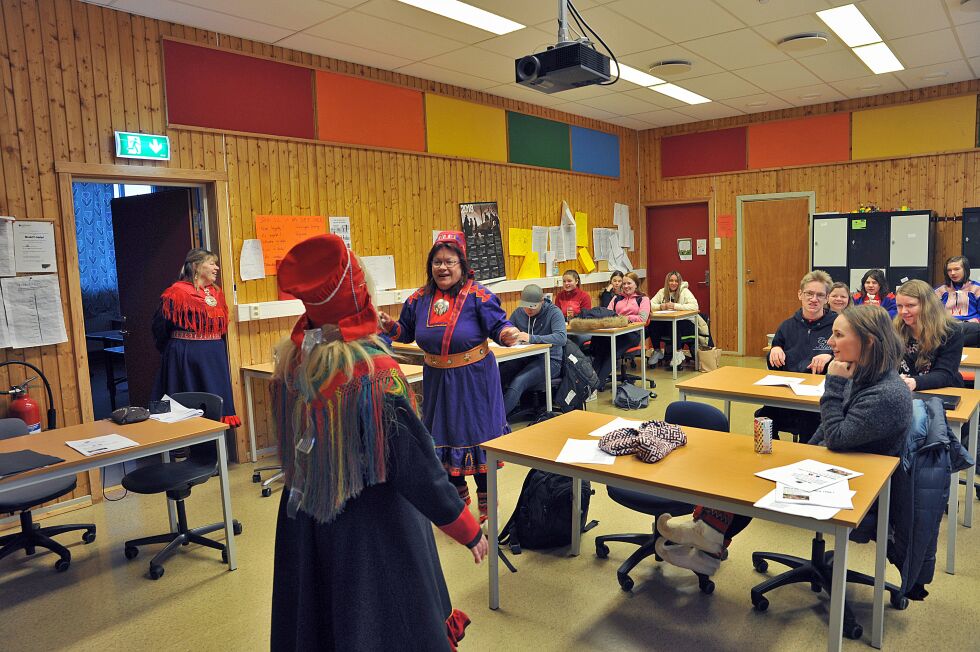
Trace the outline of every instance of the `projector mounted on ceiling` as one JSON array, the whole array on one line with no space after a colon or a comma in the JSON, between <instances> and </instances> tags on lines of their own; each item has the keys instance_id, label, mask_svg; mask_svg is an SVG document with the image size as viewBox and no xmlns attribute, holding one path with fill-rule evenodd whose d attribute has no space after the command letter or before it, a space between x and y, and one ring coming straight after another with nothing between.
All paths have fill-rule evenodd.
<instances>
[{"instance_id":1,"label":"projector mounted on ceiling","mask_svg":"<svg viewBox=\"0 0 980 652\"><path fill-rule=\"evenodd\" d=\"M558 0L558 42L543 52L519 58L515 62L516 83L548 94L596 84L610 83L610 57L599 52L588 39L570 40L568 31L567 18L569 7L580 26L585 22L569 0ZM595 32L592 32L601 43L605 45ZM586 29L592 30L585 24Z\"/></svg>"}]
</instances>

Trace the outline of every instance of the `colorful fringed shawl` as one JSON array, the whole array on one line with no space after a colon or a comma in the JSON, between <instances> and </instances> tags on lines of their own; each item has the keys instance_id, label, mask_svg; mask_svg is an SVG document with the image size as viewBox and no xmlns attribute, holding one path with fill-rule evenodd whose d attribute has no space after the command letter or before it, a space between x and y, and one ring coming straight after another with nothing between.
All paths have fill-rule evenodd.
<instances>
[{"instance_id":1,"label":"colorful fringed shawl","mask_svg":"<svg viewBox=\"0 0 980 652\"><path fill-rule=\"evenodd\" d=\"M397 418L386 397L402 397L417 411L414 394L397 363L383 351L370 347L374 369L371 373L366 362L357 362L352 379L339 371L333 377L314 378L310 388L300 387L298 365L288 372L284 380L274 380L271 387L273 405L286 484L290 489L291 506L308 514L319 522L329 523L342 512L347 501L356 497L364 488L387 481L386 429Z\"/></svg>"},{"instance_id":2,"label":"colorful fringed shawl","mask_svg":"<svg viewBox=\"0 0 980 652\"><path fill-rule=\"evenodd\" d=\"M214 285L208 286L207 290L216 300L216 306L209 306L206 301L206 294L196 289L192 283L185 281L178 281L165 290L161 296L161 312L163 317L179 329L193 332L204 337L221 337L227 332L228 318L228 310L221 289Z\"/></svg>"}]
</instances>

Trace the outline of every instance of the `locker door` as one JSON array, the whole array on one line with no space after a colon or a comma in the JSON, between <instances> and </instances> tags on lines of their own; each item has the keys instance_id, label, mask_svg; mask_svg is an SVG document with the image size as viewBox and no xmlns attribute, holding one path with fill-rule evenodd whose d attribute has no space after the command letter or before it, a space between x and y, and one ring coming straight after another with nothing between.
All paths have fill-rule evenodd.
<instances>
[{"instance_id":1,"label":"locker door","mask_svg":"<svg viewBox=\"0 0 980 652\"><path fill-rule=\"evenodd\" d=\"M821 217L813 217L812 268L826 271L834 280L842 280L847 278L847 236L848 220L846 216Z\"/></svg>"},{"instance_id":2,"label":"locker door","mask_svg":"<svg viewBox=\"0 0 980 652\"><path fill-rule=\"evenodd\" d=\"M924 268L929 266L929 214L918 214L916 215L893 215L890 220L889 267L901 267Z\"/></svg>"},{"instance_id":3,"label":"locker door","mask_svg":"<svg viewBox=\"0 0 980 652\"><path fill-rule=\"evenodd\" d=\"M962 255L966 256L970 261L971 267L976 266L980 270L980 208L966 208L963 212L963 223L962 232L963 236Z\"/></svg>"}]
</instances>

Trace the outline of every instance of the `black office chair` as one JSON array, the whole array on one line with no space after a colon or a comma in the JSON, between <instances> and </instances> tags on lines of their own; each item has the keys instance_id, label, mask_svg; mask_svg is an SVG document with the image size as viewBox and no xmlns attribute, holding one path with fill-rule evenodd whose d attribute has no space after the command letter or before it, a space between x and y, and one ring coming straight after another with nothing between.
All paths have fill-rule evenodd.
<instances>
[{"instance_id":1,"label":"black office chair","mask_svg":"<svg viewBox=\"0 0 980 652\"><path fill-rule=\"evenodd\" d=\"M522 421L534 422L543 415L548 412L546 402L546 395L543 389L527 390L522 397L520 406L507 416L508 422L524 422ZM562 381L560 373L557 377L552 377L551 387L553 400Z\"/></svg>"},{"instance_id":2,"label":"black office chair","mask_svg":"<svg viewBox=\"0 0 980 652\"><path fill-rule=\"evenodd\" d=\"M76 476L51 480L18 489L0 492L0 514L19 513L21 527L20 532L0 537L0 559L10 555L18 550L23 549L27 555L34 555L37 547L45 548L59 555L59 559L55 563L55 570L62 571L68 569L71 561L71 555L69 550L50 537L71 531L84 530L82 541L87 544L96 539L96 526L92 524L80 524L40 527L33 523L31 509L58 498L70 494L76 487ZM18 418L0 419L0 440L29 434L26 423Z\"/></svg>"},{"instance_id":3,"label":"black office chair","mask_svg":"<svg viewBox=\"0 0 980 652\"><path fill-rule=\"evenodd\" d=\"M662 513L678 516L692 513L694 508L690 504L658 497L646 493L609 486L606 491L612 500L632 510L653 516L652 534L617 534L600 536L595 539L597 558L608 558L609 550L607 543L611 541L629 543L640 546L617 569L617 578L623 591L630 591L635 584L628 574L642 560L652 555L659 561L663 560L656 555L655 544L660 535L656 528L656 520ZM728 420L721 411L708 404L688 401L676 401L667 406L665 421L682 426L695 427L726 432L730 429ZM706 575L695 573L698 578L700 591L710 595L715 587L714 582Z\"/></svg>"},{"instance_id":4,"label":"black office chair","mask_svg":"<svg viewBox=\"0 0 980 652\"><path fill-rule=\"evenodd\" d=\"M220 522L192 529L188 527L184 501L191 493L192 487L205 482L218 472L217 448L214 441L190 446L186 460L168 463L153 463L139 468L123 477L122 484L127 490L142 494L166 493L168 499L175 501L178 520L178 531L131 540L125 542L125 557L131 560L139 555L139 546L166 542L166 547L156 554L149 563L149 577L157 581L164 573L163 561L177 551L179 547L194 543L221 551L222 562L227 562L227 552L224 544L208 539L204 535L224 528L226 523ZM172 398L180 404L191 408L202 409L206 418L220 420L223 413L223 399L215 394L199 392L172 393ZM236 519L233 523L234 534L239 535L243 529Z\"/></svg>"}]
</instances>

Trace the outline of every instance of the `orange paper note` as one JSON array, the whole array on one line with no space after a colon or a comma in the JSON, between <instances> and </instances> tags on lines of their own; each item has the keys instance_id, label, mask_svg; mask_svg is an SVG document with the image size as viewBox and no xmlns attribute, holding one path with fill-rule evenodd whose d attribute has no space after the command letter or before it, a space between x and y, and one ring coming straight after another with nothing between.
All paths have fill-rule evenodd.
<instances>
[{"instance_id":1,"label":"orange paper note","mask_svg":"<svg viewBox=\"0 0 980 652\"><path fill-rule=\"evenodd\" d=\"M296 244L313 236L326 233L325 219L321 216L256 215L255 220L256 236L262 243L264 267L266 276L277 274L277 262L282 260L287 252Z\"/></svg>"}]
</instances>

